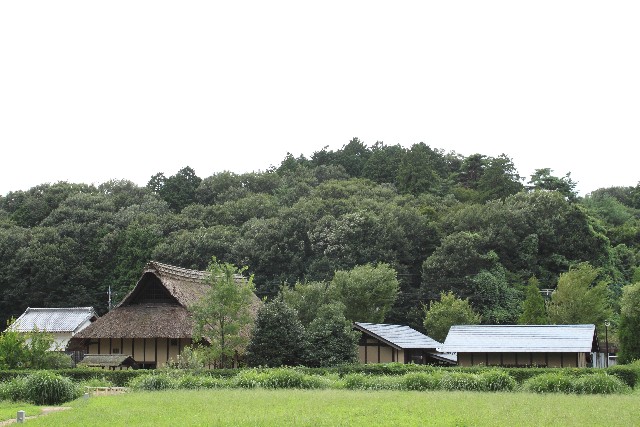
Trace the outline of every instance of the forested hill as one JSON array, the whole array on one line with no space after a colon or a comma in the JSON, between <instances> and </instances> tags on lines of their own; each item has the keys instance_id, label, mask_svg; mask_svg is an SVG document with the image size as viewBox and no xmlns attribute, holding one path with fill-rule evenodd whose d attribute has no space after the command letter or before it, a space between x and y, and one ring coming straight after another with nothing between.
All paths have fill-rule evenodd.
<instances>
[{"instance_id":1,"label":"forested hill","mask_svg":"<svg viewBox=\"0 0 640 427\"><path fill-rule=\"evenodd\" d=\"M574 192L575 184L569 176L555 177L549 169L540 168L532 177L521 178L509 157L477 154L466 157L432 148L422 143L406 148L378 143L369 147L355 139L338 151L320 150L308 158L289 155L277 166L262 172L240 174L224 171L202 179L188 166L168 178L162 172L151 177L146 188L125 180L107 182L97 186L68 183L43 184L26 191L11 192L0 198L0 321L19 315L28 307L94 306L101 314L107 310L107 289L111 288L116 303L136 283L147 260L154 260L192 269L205 269L212 257L250 268L260 295L273 296L282 284L330 280L336 270L349 270L357 265L387 263L397 271L402 291L386 321L421 326L422 304L437 298L442 290L451 290L461 297L468 298L485 323L514 323L520 313L524 286L535 275L541 288L555 288L559 275L583 261L599 269L599 279L608 283L614 308L620 287L640 279L640 186L600 189L581 199Z\"/></svg>"}]
</instances>

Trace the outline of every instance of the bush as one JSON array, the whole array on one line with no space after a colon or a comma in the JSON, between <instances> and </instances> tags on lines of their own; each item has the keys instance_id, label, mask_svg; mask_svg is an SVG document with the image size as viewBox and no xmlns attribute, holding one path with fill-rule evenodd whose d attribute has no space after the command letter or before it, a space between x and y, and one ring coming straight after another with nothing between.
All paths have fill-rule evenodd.
<instances>
[{"instance_id":1,"label":"bush","mask_svg":"<svg viewBox=\"0 0 640 427\"><path fill-rule=\"evenodd\" d=\"M479 374L479 384L480 390L487 391L510 391L515 389L517 383L513 377L511 377L506 371L495 369L491 369L493 370L485 371Z\"/></svg>"},{"instance_id":2,"label":"bush","mask_svg":"<svg viewBox=\"0 0 640 427\"><path fill-rule=\"evenodd\" d=\"M442 377L440 383L440 387L442 390L455 391L476 391L481 390L481 383L479 375L462 372L447 372Z\"/></svg>"},{"instance_id":3,"label":"bush","mask_svg":"<svg viewBox=\"0 0 640 427\"><path fill-rule=\"evenodd\" d=\"M278 369L271 369L265 372L262 381L261 386L267 388L302 388L304 380L304 374L293 369L282 368Z\"/></svg>"},{"instance_id":4,"label":"bush","mask_svg":"<svg viewBox=\"0 0 640 427\"><path fill-rule=\"evenodd\" d=\"M607 373L615 376L622 380L627 386L634 388L636 384L640 383L640 361L635 362L627 365L616 365L606 369Z\"/></svg>"},{"instance_id":5,"label":"bush","mask_svg":"<svg viewBox=\"0 0 640 427\"><path fill-rule=\"evenodd\" d=\"M405 374L402 378L402 385L405 390L413 390L418 391L435 390L439 389L442 376L440 373L428 373L416 372Z\"/></svg>"},{"instance_id":6,"label":"bush","mask_svg":"<svg viewBox=\"0 0 640 427\"><path fill-rule=\"evenodd\" d=\"M232 382L234 386L242 388L254 388L261 387L264 381L265 374L255 369L250 369L239 372Z\"/></svg>"},{"instance_id":7,"label":"bush","mask_svg":"<svg viewBox=\"0 0 640 427\"><path fill-rule=\"evenodd\" d=\"M5 381L0 384L0 401L7 400L16 402L27 401L26 390L26 378L27 377L23 376L13 378L9 381Z\"/></svg>"},{"instance_id":8,"label":"bush","mask_svg":"<svg viewBox=\"0 0 640 427\"><path fill-rule=\"evenodd\" d=\"M153 373L135 378L128 384L130 388L137 391L156 391L176 388L176 380L172 379L169 375L162 373L161 374Z\"/></svg>"},{"instance_id":9,"label":"bush","mask_svg":"<svg viewBox=\"0 0 640 427\"><path fill-rule=\"evenodd\" d=\"M580 377L575 379L573 385L574 392L581 394L608 394L629 392L630 388L621 380L614 376L603 373L599 373L594 375Z\"/></svg>"},{"instance_id":10,"label":"bush","mask_svg":"<svg viewBox=\"0 0 640 427\"><path fill-rule=\"evenodd\" d=\"M559 372L550 372L552 373L542 374L529 379L523 385L524 390L539 393L547 393L551 392L560 393L570 393L574 391L573 386L573 382L571 378Z\"/></svg>"},{"instance_id":11,"label":"bush","mask_svg":"<svg viewBox=\"0 0 640 427\"><path fill-rule=\"evenodd\" d=\"M344 388L352 390L395 390L402 389L403 385L401 377L395 376L373 376L355 373L357 374L349 374L344 377L343 376Z\"/></svg>"},{"instance_id":12,"label":"bush","mask_svg":"<svg viewBox=\"0 0 640 427\"><path fill-rule=\"evenodd\" d=\"M27 376L24 382L26 400L37 405L54 405L69 401L79 397L82 394L80 388L69 379L60 375L47 371L40 371Z\"/></svg>"}]
</instances>

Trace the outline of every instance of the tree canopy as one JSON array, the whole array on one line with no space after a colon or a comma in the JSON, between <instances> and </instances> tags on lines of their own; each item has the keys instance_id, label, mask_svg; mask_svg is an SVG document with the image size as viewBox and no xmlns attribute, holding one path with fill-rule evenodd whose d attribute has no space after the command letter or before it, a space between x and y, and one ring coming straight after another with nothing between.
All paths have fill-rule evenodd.
<instances>
[{"instance_id":1,"label":"tree canopy","mask_svg":"<svg viewBox=\"0 0 640 427\"><path fill-rule=\"evenodd\" d=\"M13 191L0 197L0 321L19 316L28 307L94 306L100 315L106 312L108 288L118 302L134 286L145 264L151 259L186 268L205 269L213 255L222 263L247 266L259 298L272 299L281 292L286 302L297 309L300 321L308 327L322 304L343 300L350 318L351 308L365 308L383 316L385 322L405 324L424 331L422 306L438 300L442 291L467 300L485 323L513 323L522 315L528 279L536 276L540 289L556 289L562 276L586 262L599 272L596 283L605 282L605 298L614 315L619 315L623 287L640 280L640 186L602 188L583 197L576 194L572 176L555 177L552 170L541 165L526 186L508 154L495 157L479 152L467 156L442 150L420 142L407 147L376 142L371 147L355 137L335 151L325 147L310 155L287 154L279 165L255 172L210 171L201 177L188 165L172 176L160 171L141 187L125 179L108 181L97 186L80 183L44 183L25 191ZM396 298L379 305L364 292L354 304L331 282L360 269L382 265L394 271L397 284ZM308 289L319 305L306 304L296 290L313 283L323 284Z\"/></svg>"}]
</instances>

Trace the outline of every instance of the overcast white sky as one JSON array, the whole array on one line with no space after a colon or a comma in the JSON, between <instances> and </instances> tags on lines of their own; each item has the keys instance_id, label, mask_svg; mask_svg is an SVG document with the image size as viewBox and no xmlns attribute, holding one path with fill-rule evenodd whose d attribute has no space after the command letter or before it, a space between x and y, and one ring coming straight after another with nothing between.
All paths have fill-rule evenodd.
<instances>
[{"instance_id":1,"label":"overcast white sky","mask_svg":"<svg viewBox=\"0 0 640 427\"><path fill-rule=\"evenodd\" d=\"M0 194L59 180L97 184L113 178L130 180L142 186L158 171L170 176L189 164L203 178L224 170L243 172L277 166L287 153L310 155L326 145L337 150L356 136L370 146L377 141L409 147L417 142L466 155L478 153L494 156L504 153L511 157L521 175L529 177L534 169L550 167L558 177L570 172L582 195L601 187L636 185L640 179L640 1L492 1L231 1L1 1L0 8Z\"/></svg>"}]
</instances>

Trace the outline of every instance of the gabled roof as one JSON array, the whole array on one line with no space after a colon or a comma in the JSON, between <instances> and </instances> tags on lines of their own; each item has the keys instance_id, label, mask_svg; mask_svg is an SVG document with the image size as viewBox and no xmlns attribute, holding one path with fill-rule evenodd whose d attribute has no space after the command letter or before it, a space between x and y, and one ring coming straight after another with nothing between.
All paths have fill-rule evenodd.
<instances>
[{"instance_id":1,"label":"gabled roof","mask_svg":"<svg viewBox=\"0 0 640 427\"><path fill-rule=\"evenodd\" d=\"M89 367L98 367L96 366L105 367L136 366L135 360L129 355L117 354L88 354L77 364L82 365Z\"/></svg>"},{"instance_id":2,"label":"gabled roof","mask_svg":"<svg viewBox=\"0 0 640 427\"><path fill-rule=\"evenodd\" d=\"M55 332L63 332L74 333L88 321L97 319L97 315L92 307L51 308L29 308L8 328L18 332L30 332L37 328L38 331Z\"/></svg>"},{"instance_id":3,"label":"gabled roof","mask_svg":"<svg viewBox=\"0 0 640 427\"><path fill-rule=\"evenodd\" d=\"M356 329L374 337L397 349L435 349L441 346L442 344L423 334L407 326L388 324L379 324L359 322L355 322Z\"/></svg>"},{"instance_id":4,"label":"gabled roof","mask_svg":"<svg viewBox=\"0 0 640 427\"><path fill-rule=\"evenodd\" d=\"M75 348L82 344L81 340L103 338L192 338L192 319L189 309L193 304L204 298L210 286L207 282L209 272L191 270L151 261L145 266L142 276L132 291L113 309L75 336L70 345ZM145 293L148 289L161 294L161 298L157 301L145 298ZM253 312L261 301L254 295ZM235 279L239 282L247 279L238 275Z\"/></svg>"},{"instance_id":5,"label":"gabled roof","mask_svg":"<svg viewBox=\"0 0 640 427\"><path fill-rule=\"evenodd\" d=\"M595 324L585 325L456 325L451 327L441 351L462 353L477 352L586 352L597 351L598 347L596 336Z\"/></svg>"},{"instance_id":6,"label":"gabled roof","mask_svg":"<svg viewBox=\"0 0 640 427\"><path fill-rule=\"evenodd\" d=\"M132 291L127 294L117 307L125 306L132 302L139 290L141 284L148 279L150 275L156 276L172 297L176 299L179 304L187 308L205 296L208 287L206 280L208 276L208 272L187 269L157 262L152 260L145 266L142 276Z\"/></svg>"}]
</instances>

